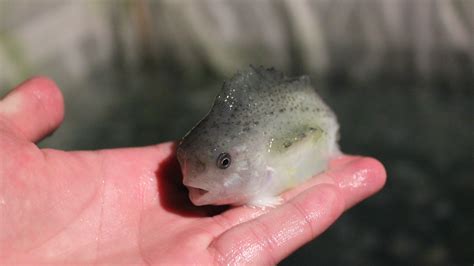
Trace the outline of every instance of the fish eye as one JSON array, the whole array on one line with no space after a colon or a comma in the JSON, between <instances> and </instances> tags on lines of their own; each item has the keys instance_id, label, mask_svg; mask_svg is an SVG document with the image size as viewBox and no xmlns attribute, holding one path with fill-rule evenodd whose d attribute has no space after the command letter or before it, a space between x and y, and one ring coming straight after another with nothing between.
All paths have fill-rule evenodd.
<instances>
[{"instance_id":1,"label":"fish eye","mask_svg":"<svg viewBox=\"0 0 474 266\"><path fill-rule=\"evenodd\" d=\"M223 169L224 169L228 168L231 164L231 158L230 154L224 152L224 153L219 154L219 155L216 162L218 168Z\"/></svg>"}]
</instances>

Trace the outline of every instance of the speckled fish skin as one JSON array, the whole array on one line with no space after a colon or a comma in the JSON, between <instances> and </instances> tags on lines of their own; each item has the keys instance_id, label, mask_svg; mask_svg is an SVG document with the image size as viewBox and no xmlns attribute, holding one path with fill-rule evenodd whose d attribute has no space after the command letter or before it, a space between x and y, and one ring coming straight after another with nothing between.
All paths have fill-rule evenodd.
<instances>
[{"instance_id":1,"label":"speckled fish skin","mask_svg":"<svg viewBox=\"0 0 474 266\"><path fill-rule=\"evenodd\" d=\"M278 195L282 192L299 184L326 169L330 158L340 153L337 143L338 127L336 116L322 100L311 85L308 77L289 78L276 70L251 67L237 74L224 84L222 90L217 96L210 111L181 141L177 150L177 156L183 172L183 183L188 187L190 200L196 205L219 205L228 204L239 205L244 204L261 207L278 205L281 201ZM219 154L229 154L230 162L227 168L218 167Z\"/></svg>"}]
</instances>

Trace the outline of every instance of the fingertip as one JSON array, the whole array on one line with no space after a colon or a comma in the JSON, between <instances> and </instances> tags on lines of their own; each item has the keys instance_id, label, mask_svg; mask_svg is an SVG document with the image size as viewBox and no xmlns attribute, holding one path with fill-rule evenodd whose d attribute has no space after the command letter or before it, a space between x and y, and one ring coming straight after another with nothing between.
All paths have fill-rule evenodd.
<instances>
[{"instance_id":1,"label":"fingertip","mask_svg":"<svg viewBox=\"0 0 474 266\"><path fill-rule=\"evenodd\" d=\"M386 182L386 178L387 176L385 168L383 164L378 160L374 158L370 157L364 157L362 161L362 162L369 171L370 175L369 177L372 183L373 193L374 193L382 189Z\"/></svg>"},{"instance_id":2,"label":"fingertip","mask_svg":"<svg viewBox=\"0 0 474 266\"><path fill-rule=\"evenodd\" d=\"M55 82L48 78L43 76L36 76L27 80L19 85L3 98L0 103L0 115L5 118L14 125L18 132L16 132L31 141L37 141L50 134L61 124L64 118L64 100L61 92Z\"/></svg>"},{"instance_id":3,"label":"fingertip","mask_svg":"<svg viewBox=\"0 0 474 266\"><path fill-rule=\"evenodd\" d=\"M384 167L381 162L371 157L361 157L356 160L352 161L348 167L348 170L353 172L352 176L350 176L348 180L352 181L352 187L357 188L358 185L362 186L366 188L366 192L372 194L380 190L384 185L386 181L386 172ZM346 182L342 182L343 186L348 184Z\"/></svg>"},{"instance_id":4,"label":"fingertip","mask_svg":"<svg viewBox=\"0 0 474 266\"><path fill-rule=\"evenodd\" d=\"M327 172L326 173L342 192L344 196L346 204L346 208L349 208L377 192L384 186L386 179L386 174L384 166L376 159L369 157L360 157L346 163L342 166L336 167Z\"/></svg>"},{"instance_id":5,"label":"fingertip","mask_svg":"<svg viewBox=\"0 0 474 266\"><path fill-rule=\"evenodd\" d=\"M55 128L64 121L64 98L62 93L55 81L45 76L33 76L22 84L23 85L19 87L21 91L22 89L36 97L37 101L36 103L42 106L37 108L43 108L50 116L50 122L52 127Z\"/></svg>"}]
</instances>

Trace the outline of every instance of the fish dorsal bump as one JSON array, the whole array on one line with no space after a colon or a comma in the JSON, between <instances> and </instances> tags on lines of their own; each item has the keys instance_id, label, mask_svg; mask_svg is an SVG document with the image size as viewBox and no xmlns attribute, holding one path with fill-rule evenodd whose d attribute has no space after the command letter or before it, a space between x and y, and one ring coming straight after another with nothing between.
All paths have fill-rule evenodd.
<instances>
[{"instance_id":1,"label":"fish dorsal bump","mask_svg":"<svg viewBox=\"0 0 474 266\"><path fill-rule=\"evenodd\" d=\"M314 91L310 84L310 80L308 76L304 76L293 78L288 77L273 68L265 68L261 66L257 67L251 65L243 71L239 72L229 80L225 82L221 91L217 96L214 106L218 106L223 104L227 106L234 106L251 101L259 101L259 99L264 100L263 98L272 97L276 94L289 92L292 90L310 90Z\"/></svg>"}]
</instances>

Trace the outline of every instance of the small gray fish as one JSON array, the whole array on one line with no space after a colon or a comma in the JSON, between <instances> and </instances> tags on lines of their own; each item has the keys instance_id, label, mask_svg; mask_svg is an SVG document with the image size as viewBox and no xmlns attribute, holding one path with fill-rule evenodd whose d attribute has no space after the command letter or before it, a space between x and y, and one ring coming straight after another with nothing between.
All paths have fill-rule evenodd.
<instances>
[{"instance_id":1,"label":"small gray fish","mask_svg":"<svg viewBox=\"0 0 474 266\"><path fill-rule=\"evenodd\" d=\"M308 77L289 78L274 70L251 66L245 71L238 73L224 84L210 111L181 141L177 150L177 155L183 174L183 183L188 188L191 201L196 205L221 205L225 204L240 205L244 204L262 207L278 205L281 201L280 193L301 183L326 169L330 158L340 153L337 143L339 126L335 115L319 96L311 85Z\"/></svg>"}]
</instances>

